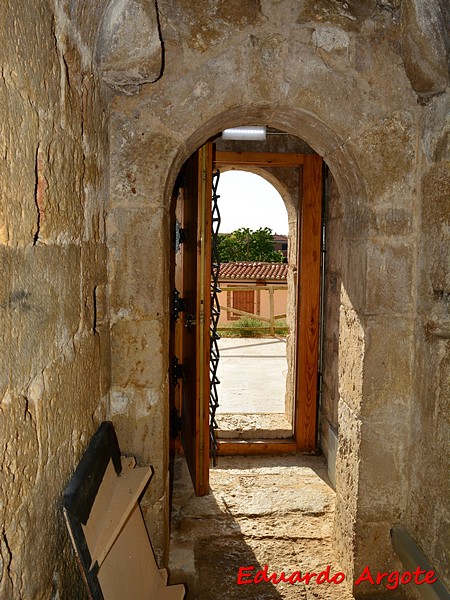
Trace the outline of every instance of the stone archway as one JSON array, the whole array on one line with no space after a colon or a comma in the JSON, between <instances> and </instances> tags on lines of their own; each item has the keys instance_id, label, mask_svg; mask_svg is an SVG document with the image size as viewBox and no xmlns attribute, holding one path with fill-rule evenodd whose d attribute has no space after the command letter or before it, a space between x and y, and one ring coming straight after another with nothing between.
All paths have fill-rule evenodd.
<instances>
[{"instance_id":1,"label":"stone archway","mask_svg":"<svg viewBox=\"0 0 450 600\"><path fill-rule=\"evenodd\" d=\"M169 367L166 349L169 332L168 272L169 206L175 179L184 161L205 141L227 127L261 122L303 139L324 158L335 179L342 205L341 233L336 251L340 259L340 312L338 360L340 429L337 468L337 509L336 544L349 577L374 556L384 570L394 562L389 536L390 525L404 509L402 460L379 476L377 453L389 446L388 455L401 453L407 434L403 426L401 436L391 436L392 428L402 428L402 414L389 412L391 396L384 369L380 369L381 349L389 337L387 355L397 356L394 331L399 332L412 353L411 302L402 303L394 280L400 281L411 298L413 249L401 222L392 225L388 216L393 208L406 218L413 209L414 178L410 167L414 149L411 106L402 111L409 88L404 73L395 66L395 54L388 48L377 68L390 77L395 69L399 87L367 92L360 78L370 76L347 69L345 59L333 71L325 68L314 47L304 43L300 49L292 29L286 42L262 30L258 39L228 48L221 54L194 64L184 63L186 71L181 79L175 70L139 96L116 99L112 116L111 175L111 203L108 218L110 262L112 369L111 413L124 447L155 466L154 485L146 499L149 528L160 551L166 546L168 491L167 461L168 433L167 373ZM409 404L413 381L406 366L401 393ZM241 60L246 64L238 81L216 74L230 72ZM376 486L395 491L382 500ZM266 73L261 73L260 54L267 56ZM293 57L302 56L301 70ZM393 114L389 106L399 107ZM389 269L381 267L388 260Z\"/></svg>"},{"instance_id":2,"label":"stone archway","mask_svg":"<svg viewBox=\"0 0 450 600\"><path fill-rule=\"evenodd\" d=\"M141 380L133 374L133 380L126 384L127 389L113 391L112 415L120 435L125 437L127 446L132 446L133 450L154 464L156 456L160 456L161 464L164 465L165 458L157 448L167 448L168 440L168 431L164 427L167 417L165 405L166 399L163 393L150 410L142 408L146 405L145 394L150 394L150 384L147 392L142 391ZM161 383L161 390L165 389L164 376L168 369L165 340L168 335L168 322L167 307L163 301L162 290L168 290L168 274L162 269L162 265L155 265L154 275L151 279L158 281L161 287L161 313L165 315L159 324L159 332L152 318L134 319L128 323L118 320L113 327L113 350L115 342L143 339L148 340L150 336L157 334L161 363L158 367L158 373ZM336 178L339 182L339 174L343 169L345 174L341 176L343 190L341 194L346 200L348 206L354 205L354 210L363 203L361 196L348 195L348 183L354 179L355 170L354 161L347 160L344 164L345 153L338 149L340 168ZM166 160L168 175L165 188L166 196L171 187L177 172L178 167L195 147L200 135L197 131L188 144L178 148L178 151L171 163ZM163 247L167 247L168 239L168 214L161 206L156 210L162 220L153 233ZM225 114L219 120L228 126L250 120L246 114L248 107L242 107L241 115L233 114L231 119ZM350 456L345 456L345 461L351 461L355 468L359 460L358 440L352 440L353 451ZM217 119L213 122L206 126L201 141L217 133ZM349 539L354 538L354 532L348 529L344 531L342 523L338 523L337 530L342 538ZM296 128L295 112L289 127L285 128L304 136L302 130ZM143 366L143 372L149 371L150 367L144 366L146 360L143 355L138 360ZM358 179L356 185L353 181L352 189L362 190L362 186ZM124 177L133 184L133 174L129 171ZM140 313L143 308L135 306L135 316L140 317ZM349 567L352 562L352 555L347 555L346 562ZM160 485L168 485L162 472ZM358 330L354 345L361 343ZM357 481L353 481L353 490L357 493ZM348 464L345 468L347 478L350 471ZM130 305L135 305L135 298L133 294ZM129 294L130 290L129 281L125 280ZM111 242L118 233L119 227L113 237L109 237ZM151 426L153 431L151 436L147 433ZM359 280L352 283L356 288L359 284ZM278 125L278 121L271 121L271 125ZM351 289L352 284L350 280L346 285ZM140 258L138 264L134 264L133 269L139 267ZM151 414L157 411L157 419ZM153 533L157 540L158 530ZM113 257L116 249L111 247ZM287 115L283 116L283 121L285 124ZM143 229L139 235L145 235ZM140 286L144 278L140 277ZM151 344L154 349L154 337ZM123 410L126 401L127 409ZM147 281L150 290L150 280ZM155 360L154 353L151 361ZM115 411L116 405L120 409ZM348 510L345 503L344 510ZM136 221L135 226L140 227ZM131 432L132 427L137 428ZM154 247L151 252L156 252ZM124 321L128 320L128 314ZM265 114L259 117L264 118Z\"/></svg>"}]
</instances>

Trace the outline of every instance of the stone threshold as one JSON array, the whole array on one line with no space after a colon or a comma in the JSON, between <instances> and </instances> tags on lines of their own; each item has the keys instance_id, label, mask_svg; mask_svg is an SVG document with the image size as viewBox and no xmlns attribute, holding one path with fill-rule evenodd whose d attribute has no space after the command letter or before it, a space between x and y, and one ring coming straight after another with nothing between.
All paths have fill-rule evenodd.
<instances>
[{"instance_id":1,"label":"stone threshold","mask_svg":"<svg viewBox=\"0 0 450 600\"><path fill-rule=\"evenodd\" d=\"M285 414L278 413L244 414L224 413L216 416L218 427L216 431L216 437L220 440L236 439L247 440L266 438L275 439L287 439L292 437L293 433L292 423L286 418Z\"/></svg>"}]
</instances>

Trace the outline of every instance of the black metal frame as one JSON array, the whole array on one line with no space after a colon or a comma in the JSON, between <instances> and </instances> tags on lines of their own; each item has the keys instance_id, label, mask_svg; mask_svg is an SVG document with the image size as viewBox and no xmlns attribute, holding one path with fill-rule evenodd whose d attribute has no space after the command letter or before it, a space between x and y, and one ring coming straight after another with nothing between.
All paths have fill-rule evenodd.
<instances>
[{"instance_id":1,"label":"black metal frame","mask_svg":"<svg viewBox=\"0 0 450 600\"><path fill-rule=\"evenodd\" d=\"M211 253L211 308L210 331L210 399L209 403L210 423L210 456L212 457L214 466L216 465L217 457L217 443L215 435L215 431L218 427L215 417L216 410L219 405L218 392L217 386L220 382L217 376L217 372L220 356L218 344L220 337L217 331L220 314L220 308L218 294L221 291L218 282L220 266L218 246L218 237L221 219L218 204L219 195L217 194L217 190L221 171L217 170L213 175L212 196L212 244Z\"/></svg>"}]
</instances>

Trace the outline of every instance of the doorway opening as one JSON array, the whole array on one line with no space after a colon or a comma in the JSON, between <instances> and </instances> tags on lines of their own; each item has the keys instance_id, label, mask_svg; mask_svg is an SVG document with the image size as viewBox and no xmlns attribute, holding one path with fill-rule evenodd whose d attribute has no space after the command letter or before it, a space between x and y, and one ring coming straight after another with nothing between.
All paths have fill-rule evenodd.
<instances>
[{"instance_id":1,"label":"doorway opening","mask_svg":"<svg viewBox=\"0 0 450 600\"><path fill-rule=\"evenodd\" d=\"M173 284L172 381L171 406L173 420L181 434L181 441L197 496L208 494L209 460L223 454L282 454L299 451L311 452L316 449L321 247L322 159L315 153L229 151L216 148L208 141L185 164L178 179L174 195L174 211L175 251ZM286 337L287 372L293 374L284 381L293 388L285 397L285 415L292 415L292 425L286 429L286 437L262 437L255 439L217 439L216 409L220 401L220 387L216 370L219 310L217 271L218 217L215 203L217 174L233 168L256 172L260 170L281 187L283 178L275 173L285 170L285 180L291 182L292 224L289 234L295 257L288 269L287 284L292 277L293 286L287 285L288 298L286 312L275 315L275 305L271 311L272 316L286 317L286 323L294 334ZM241 309L223 304L230 314L246 313Z\"/></svg>"},{"instance_id":2,"label":"doorway opening","mask_svg":"<svg viewBox=\"0 0 450 600\"><path fill-rule=\"evenodd\" d=\"M295 346L295 315L293 309L293 277L288 277L289 263L296 265L296 246L287 242L296 236L294 219L289 219L285 200L276 188L265 178L263 168L260 173L236 169L222 170L218 185L218 204L221 220L218 242L220 267L219 274L219 296L220 314L218 330L220 359L217 374L219 381L219 404L216 414L218 440L288 439L293 437L293 406L295 363L292 350ZM289 192L283 188L284 195L289 205Z\"/></svg>"}]
</instances>

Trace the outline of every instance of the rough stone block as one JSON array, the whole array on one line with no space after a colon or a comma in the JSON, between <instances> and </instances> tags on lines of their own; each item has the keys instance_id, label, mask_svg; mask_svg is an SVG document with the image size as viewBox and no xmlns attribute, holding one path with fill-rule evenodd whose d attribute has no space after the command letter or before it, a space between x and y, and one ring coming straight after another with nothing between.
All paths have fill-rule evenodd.
<instances>
[{"instance_id":1,"label":"rough stone block","mask_svg":"<svg viewBox=\"0 0 450 600\"><path fill-rule=\"evenodd\" d=\"M96 55L102 77L113 89L130 93L138 90L137 86L154 81L160 76L162 68L162 45L160 37L157 11L155 2L145 2L141 0L113 0L108 6L103 16L96 48Z\"/></svg>"},{"instance_id":2,"label":"rough stone block","mask_svg":"<svg viewBox=\"0 0 450 600\"><path fill-rule=\"evenodd\" d=\"M147 321L142 320L136 321L130 321L120 320L113 325L111 331L112 357L112 380L115 385L120 387L135 386L139 388L153 387L160 389L166 377L164 368L166 360L167 351L162 336L161 320Z\"/></svg>"},{"instance_id":3,"label":"rough stone block","mask_svg":"<svg viewBox=\"0 0 450 600\"><path fill-rule=\"evenodd\" d=\"M360 474L359 470L361 435L361 423L356 414L341 399L339 402L339 430L338 445L336 461L336 493L353 519L356 519L358 499L359 497L359 480Z\"/></svg>"},{"instance_id":4,"label":"rough stone block","mask_svg":"<svg viewBox=\"0 0 450 600\"><path fill-rule=\"evenodd\" d=\"M156 318L167 313L169 308L168 285L163 276L168 266L170 236L167 212L161 209L122 209L110 211L108 227L108 245L110 249L110 300L112 313L119 317L142 318Z\"/></svg>"},{"instance_id":5,"label":"rough stone block","mask_svg":"<svg viewBox=\"0 0 450 600\"><path fill-rule=\"evenodd\" d=\"M349 583L351 584L353 578L355 554L356 549L355 545L356 531L356 517L352 510L348 508L346 501L340 496L339 492L336 493L335 514L333 533L333 539L339 561Z\"/></svg>"},{"instance_id":6,"label":"rough stone block","mask_svg":"<svg viewBox=\"0 0 450 600\"><path fill-rule=\"evenodd\" d=\"M411 243L407 244L402 242L390 243L373 243L369 242L367 248L367 279L371 283L366 289L366 313L383 315L396 314L410 314L413 306L413 275L414 247Z\"/></svg>"},{"instance_id":7,"label":"rough stone block","mask_svg":"<svg viewBox=\"0 0 450 600\"><path fill-rule=\"evenodd\" d=\"M411 204L411 199L414 195L415 179L411 170L411 165L415 159L415 119L414 110L403 113L399 112L392 116L383 118L377 123L372 125L352 139L349 144L359 156L361 168L365 175L368 195L374 205L392 207L409 208Z\"/></svg>"},{"instance_id":8,"label":"rough stone block","mask_svg":"<svg viewBox=\"0 0 450 600\"><path fill-rule=\"evenodd\" d=\"M3 296L0 312L9 332L9 343L3 356L4 366L1 386L3 390L6 382L11 386L19 388L33 377L64 350L78 330L81 311L79 293L80 263L80 252L77 246L56 247L40 245L23 250L8 250L10 256L6 258L7 269L9 264L9 296ZM17 360L16 350L20 348L21 361Z\"/></svg>"},{"instance_id":9,"label":"rough stone block","mask_svg":"<svg viewBox=\"0 0 450 600\"><path fill-rule=\"evenodd\" d=\"M357 519L356 528L356 542L358 550L356 554L356 558L354 568L354 579L357 579L362 573L365 567L369 566L371 573L388 572L396 570L403 573L404 569L394 552L390 538L390 530L392 526L392 522L386 522L381 519L371 522ZM387 589L384 585L373 586L369 583L363 582L359 585L354 587L353 592L357 600L361 600L364 598L394 598L404 599L403 590L392 591Z\"/></svg>"},{"instance_id":10,"label":"rough stone block","mask_svg":"<svg viewBox=\"0 0 450 600\"><path fill-rule=\"evenodd\" d=\"M365 335L364 380L363 384L364 412L365 417L369 416L376 421L394 402L400 414L407 408L412 392L412 375L415 370L414 359L414 321L408 318L378 317L371 317L366 320Z\"/></svg>"},{"instance_id":11,"label":"rough stone block","mask_svg":"<svg viewBox=\"0 0 450 600\"><path fill-rule=\"evenodd\" d=\"M390 405L381 410L378 419L372 418L370 422L363 421L361 428L361 437L358 496L358 519L364 522L380 520L392 523L401 522L406 510L406 497L403 492L408 486L408 470L406 464L410 444L409 429L409 407L403 402L397 402L393 400Z\"/></svg>"},{"instance_id":12,"label":"rough stone block","mask_svg":"<svg viewBox=\"0 0 450 600\"><path fill-rule=\"evenodd\" d=\"M363 314L368 283L367 280L367 242L364 240L345 240L340 247L342 250L341 259L342 263L341 278L341 301L352 308L358 315Z\"/></svg>"},{"instance_id":13,"label":"rough stone block","mask_svg":"<svg viewBox=\"0 0 450 600\"><path fill-rule=\"evenodd\" d=\"M340 398L358 414L360 409L363 395L364 360L365 348L365 336L364 327L360 317L350 306L344 289L342 289L341 297L345 303L341 304L339 330L339 392Z\"/></svg>"},{"instance_id":14,"label":"rough stone block","mask_svg":"<svg viewBox=\"0 0 450 600\"><path fill-rule=\"evenodd\" d=\"M402 41L403 56L406 72L413 88L419 95L426 98L443 92L448 84L448 66L447 62L448 42L448 33L447 26L450 12L445 3L432 0L411 0L402 7L402 28L403 32Z\"/></svg>"}]
</instances>

